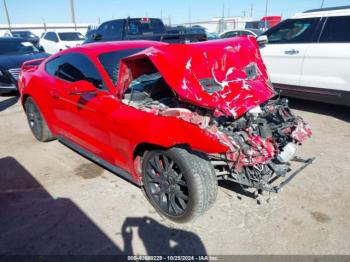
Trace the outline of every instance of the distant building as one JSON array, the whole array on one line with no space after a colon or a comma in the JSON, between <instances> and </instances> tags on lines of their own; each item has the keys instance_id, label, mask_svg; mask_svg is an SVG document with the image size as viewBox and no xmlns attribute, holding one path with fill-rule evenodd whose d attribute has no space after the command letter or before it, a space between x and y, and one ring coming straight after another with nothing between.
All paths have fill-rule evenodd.
<instances>
[{"instance_id":1,"label":"distant building","mask_svg":"<svg viewBox=\"0 0 350 262\"><path fill-rule=\"evenodd\" d=\"M211 20L188 23L184 23L185 26L192 26L197 25L206 28L210 32L214 32L219 33L223 32L227 30L231 30L249 28L261 29L265 30L268 28L277 24L282 20L281 16L273 16L263 17L262 19L258 20L246 17L237 16L235 17L226 17L224 18L220 17L212 18Z\"/></svg>"}]
</instances>

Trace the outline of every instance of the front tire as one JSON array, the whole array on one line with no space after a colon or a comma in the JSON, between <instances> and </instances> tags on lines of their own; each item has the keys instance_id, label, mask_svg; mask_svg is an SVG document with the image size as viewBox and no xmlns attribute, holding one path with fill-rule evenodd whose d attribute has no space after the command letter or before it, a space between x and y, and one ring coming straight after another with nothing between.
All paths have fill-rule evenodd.
<instances>
[{"instance_id":1,"label":"front tire","mask_svg":"<svg viewBox=\"0 0 350 262\"><path fill-rule=\"evenodd\" d=\"M33 134L36 139L42 142L47 142L53 140L54 138L47 125L45 120L42 115L38 107L35 103L33 99L30 97L28 97L25 102L24 106L28 122L28 123Z\"/></svg>"},{"instance_id":2,"label":"front tire","mask_svg":"<svg viewBox=\"0 0 350 262\"><path fill-rule=\"evenodd\" d=\"M180 223L188 222L201 215L211 207L216 200L217 192L217 179L213 168L205 155L187 149L174 147L168 150L158 150L147 152L144 157L142 167L142 180L145 192L148 198L151 203L159 213L171 220Z\"/></svg>"}]
</instances>

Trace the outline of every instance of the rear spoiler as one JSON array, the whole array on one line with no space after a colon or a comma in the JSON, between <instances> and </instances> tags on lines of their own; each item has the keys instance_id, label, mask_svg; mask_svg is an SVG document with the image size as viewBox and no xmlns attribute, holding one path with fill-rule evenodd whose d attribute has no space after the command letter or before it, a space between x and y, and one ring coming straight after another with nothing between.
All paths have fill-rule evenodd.
<instances>
[{"instance_id":1,"label":"rear spoiler","mask_svg":"<svg viewBox=\"0 0 350 262\"><path fill-rule=\"evenodd\" d=\"M21 71L33 71L37 69L38 67L46 58L39 58L41 59L36 59L27 61L23 63L21 67Z\"/></svg>"}]
</instances>

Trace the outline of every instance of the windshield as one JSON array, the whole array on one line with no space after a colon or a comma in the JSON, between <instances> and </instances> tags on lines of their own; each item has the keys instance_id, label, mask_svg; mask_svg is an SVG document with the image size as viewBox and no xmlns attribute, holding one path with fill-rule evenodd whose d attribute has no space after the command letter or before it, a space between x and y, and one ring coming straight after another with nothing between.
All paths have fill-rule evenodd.
<instances>
[{"instance_id":1,"label":"windshield","mask_svg":"<svg viewBox=\"0 0 350 262\"><path fill-rule=\"evenodd\" d=\"M249 30L256 34L258 36L263 33L263 31L258 29L247 29Z\"/></svg>"},{"instance_id":2,"label":"windshield","mask_svg":"<svg viewBox=\"0 0 350 262\"><path fill-rule=\"evenodd\" d=\"M165 32L165 28L162 22L158 19L129 19L128 22L128 35L147 35L158 34L162 34Z\"/></svg>"},{"instance_id":3,"label":"windshield","mask_svg":"<svg viewBox=\"0 0 350 262\"><path fill-rule=\"evenodd\" d=\"M0 42L0 55L26 54L39 52L39 51L33 44L29 42L11 41L7 41L5 42Z\"/></svg>"},{"instance_id":4,"label":"windshield","mask_svg":"<svg viewBox=\"0 0 350 262\"><path fill-rule=\"evenodd\" d=\"M220 38L219 34L218 34L214 32L207 32L207 36L208 40L220 39Z\"/></svg>"},{"instance_id":5,"label":"windshield","mask_svg":"<svg viewBox=\"0 0 350 262\"><path fill-rule=\"evenodd\" d=\"M58 33L59 38L63 41L81 41L85 39L85 38L81 33L77 32L66 32L64 33Z\"/></svg>"},{"instance_id":6,"label":"windshield","mask_svg":"<svg viewBox=\"0 0 350 262\"><path fill-rule=\"evenodd\" d=\"M12 33L13 37L17 37L30 38L37 38L37 36L31 32L29 31L15 31L13 32Z\"/></svg>"}]
</instances>

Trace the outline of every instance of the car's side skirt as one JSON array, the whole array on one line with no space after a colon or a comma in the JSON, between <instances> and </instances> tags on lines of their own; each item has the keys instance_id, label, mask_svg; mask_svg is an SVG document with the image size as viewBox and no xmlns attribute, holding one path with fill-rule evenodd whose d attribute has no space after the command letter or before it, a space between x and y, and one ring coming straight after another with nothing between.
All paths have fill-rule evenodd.
<instances>
[{"instance_id":1,"label":"car's side skirt","mask_svg":"<svg viewBox=\"0 0 350 262\"><path fill-rule=\"evenodd\" d=\"M309 100L311 100L328 103L333 104L343 105L350 106L350 91L337 90L311 87L305 87L273 83L273 85L277 90L281 90L281 95Z\"/></svg>"},{"instance_id":2,"label":"car's side skirt","mask_svg":"<svg viewBox=\"0 0 350 262\"><path fill-rule=\"evenodd\" d=\"M56 137L60 142L88 159L94 162L103 167L111 172L132 183L138 186L140 186L140 184L135 181L130 173L118 167L99 157L89 151L85 149L68 139L64 137L60 136Z\"/></svg>"}]
</instances>

